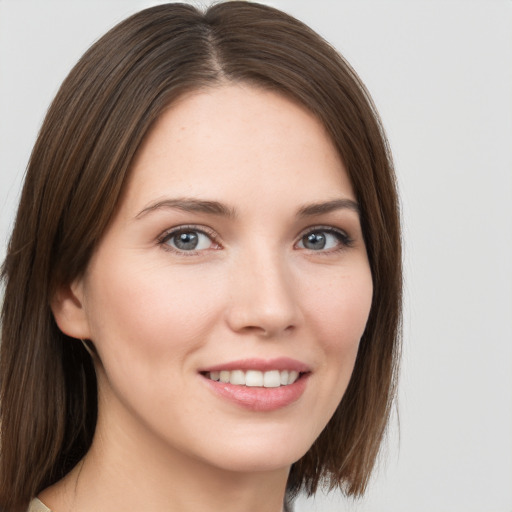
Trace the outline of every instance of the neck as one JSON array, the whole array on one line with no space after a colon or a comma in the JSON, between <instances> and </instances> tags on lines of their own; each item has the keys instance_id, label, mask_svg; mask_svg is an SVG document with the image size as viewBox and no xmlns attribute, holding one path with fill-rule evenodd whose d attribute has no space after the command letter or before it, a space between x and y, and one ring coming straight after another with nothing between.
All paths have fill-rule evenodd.
<instances>
[{"instance_id":1,"label":"neck","mask_svg":"<svg viewBox=\"0 0 512 512\"><path fill-rule=\"evenodd\" d=\"M190 512L200 510L204 512L241 512L282 512L284 496L289 467L260 471L236 471L220 467L191 456L177 448L167 446L128 418L113 423L100 415L93 443L85 458L62 480L42 493L39 498L55 512L109 512L113 510L156 512Z\"/></svg>"}]
</instances>

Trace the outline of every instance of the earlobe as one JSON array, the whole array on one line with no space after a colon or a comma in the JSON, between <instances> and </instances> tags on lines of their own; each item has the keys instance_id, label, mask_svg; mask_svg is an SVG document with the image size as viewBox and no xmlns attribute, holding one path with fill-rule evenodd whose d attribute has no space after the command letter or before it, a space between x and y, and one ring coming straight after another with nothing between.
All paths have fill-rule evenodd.
<instances>
[{"instance_id":1,"label":"earlobe","mask_svg":"<svg viewBox=\"0 0 512 512\"><path fill-rule=\"evenodd\" d=\"M65 334L73 338L84 339L90 338L90 333L89 324L84 303L83 283L80 279L58 289L51 300L51 308L56 322L60 330Z\"/></svg>"}]
</instances>

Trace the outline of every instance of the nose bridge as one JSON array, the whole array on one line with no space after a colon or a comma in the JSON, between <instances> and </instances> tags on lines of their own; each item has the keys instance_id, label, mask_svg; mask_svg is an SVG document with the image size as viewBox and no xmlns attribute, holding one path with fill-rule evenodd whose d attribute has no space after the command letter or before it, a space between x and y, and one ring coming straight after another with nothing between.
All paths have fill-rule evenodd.
<instances>
[{"instance_id":1,"label":"nose bridge","mask_svg":"<svg viewBox=\"0 0 512 512\"><path fill-rule=\"evenodd\" d=\"M232 301L228 315L228 319L233 329L239 331L249 331L269 336L273 336L296 327L300 318L300 310L289 264L285 254L278 247L272 246L268 244L262 244L244 252L242 256L237 259L232 277Z\"/></svg>"}]
</instances>

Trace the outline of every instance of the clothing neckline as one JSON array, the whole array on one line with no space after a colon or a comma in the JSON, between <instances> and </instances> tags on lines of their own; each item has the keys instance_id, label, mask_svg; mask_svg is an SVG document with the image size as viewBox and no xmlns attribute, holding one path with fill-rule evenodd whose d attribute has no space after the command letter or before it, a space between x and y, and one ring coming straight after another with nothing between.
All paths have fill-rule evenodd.
<instances>
[{"instance_id":1,"label":"clothing neckline","mask_svg":"<svg viewBox=\"0 0 512 512\"><path fill-rule=\"evenodd\" d=\"M29 508L27 512L53 512L46 505L37 498L34 498L30 503Z\"/></svg>"}]
</instances>

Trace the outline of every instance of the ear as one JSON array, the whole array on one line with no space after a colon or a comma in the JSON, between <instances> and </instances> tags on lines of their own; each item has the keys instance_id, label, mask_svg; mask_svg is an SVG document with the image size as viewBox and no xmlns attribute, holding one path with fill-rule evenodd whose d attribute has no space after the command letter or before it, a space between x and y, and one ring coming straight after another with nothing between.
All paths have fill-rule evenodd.
<instances>
[{"instance_id":1,"label":"ear","mask_svg":"<svg viewBox=\"0 0 512 512\"><path fill-rule=\"evenodd\" d=\"M61 331L68 336L79 339L90 339L90 328L87 315L84 306L84 293L82 280L77 280L72 283L59 288L53 297L50 305L56 322Z\"/></svg>"}]
</instances>

